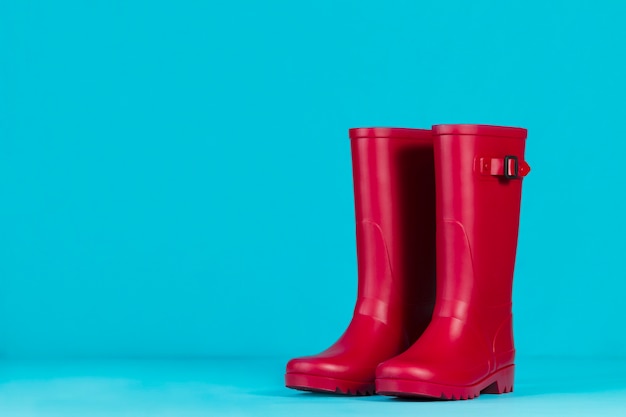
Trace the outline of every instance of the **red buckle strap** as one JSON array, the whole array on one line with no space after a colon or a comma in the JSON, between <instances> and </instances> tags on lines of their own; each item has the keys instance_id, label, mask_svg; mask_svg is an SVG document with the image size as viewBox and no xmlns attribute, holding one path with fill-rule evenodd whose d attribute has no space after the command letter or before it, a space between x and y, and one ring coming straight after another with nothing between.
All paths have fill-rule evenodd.
<instances>
[{"instance_id":1,"label":"red buckle strap","mask_svg":"<svg viewBox=\"0 0 626 417\"><path fill-rule=\"evenodd\" d=\"M488 157L479 158L479 172L484 175L498 176L502 176L507 179L520 179L528 175L531 169L529 165L526 161L519 161L518 156L508 155L502 158L486 158Z\"/></svg>"}]
</instances>

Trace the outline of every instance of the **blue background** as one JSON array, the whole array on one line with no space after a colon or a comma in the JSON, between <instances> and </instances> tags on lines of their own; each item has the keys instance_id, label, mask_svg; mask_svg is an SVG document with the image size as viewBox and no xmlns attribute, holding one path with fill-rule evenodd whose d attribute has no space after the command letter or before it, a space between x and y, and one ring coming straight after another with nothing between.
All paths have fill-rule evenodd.
<instances>
[{"instance_id":1,"label":"blue background","mask_svg":"<svg viewBox=\"0 0 626 417\"><path fill-rule=\"evenodd\" d=\"M622 123L626 115L625 2L513 1L352 2L321 0L313 2L71 1L3 1L0 7L0 354L6 358L297 355L319 351L337 338L349 321L356 291L356 268L348 127L370 125L425 127L435 123L480 123L528 127L527 157L534 170L525 183L515 287L516 341L520 355L625 356L623 238L626 231L622 154L626 151Z\"/></svg>"}]
</instances>

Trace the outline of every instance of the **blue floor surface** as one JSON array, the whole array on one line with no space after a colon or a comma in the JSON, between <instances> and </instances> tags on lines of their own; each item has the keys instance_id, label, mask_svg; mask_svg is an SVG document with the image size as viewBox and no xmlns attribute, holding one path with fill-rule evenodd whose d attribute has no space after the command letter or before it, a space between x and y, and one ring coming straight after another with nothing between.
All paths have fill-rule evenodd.
<instances>
[{"instance_id":1,"label":"blue floor surface","mask_svg":"<svg viewBox=\"0 0 626 417\"><path fill-rule=\"evenodd\" d=\"M626 360L602 360L531 358L518 360L515 393L503 395L484 395L471 401L411 401L378 396L364 397L348 397L300 392L283 388L284 359L236 359L148 360L0 361L0 416L154 416L263 416L328 417L337 415L372 416L522 416L626 416Z\"/></svg>"}]
</instances>

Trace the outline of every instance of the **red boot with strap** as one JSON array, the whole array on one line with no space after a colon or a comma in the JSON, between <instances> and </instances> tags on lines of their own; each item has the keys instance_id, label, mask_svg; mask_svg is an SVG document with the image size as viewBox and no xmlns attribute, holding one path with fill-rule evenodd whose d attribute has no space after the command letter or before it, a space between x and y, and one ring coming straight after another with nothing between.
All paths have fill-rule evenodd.
<instances>
[{"instance_id":1,"label":"red boot with strap","mask_svg":"<svg viewBox=\"0 0 626 417\"><path fill-rule=\"evenodd\" d=\"M436 239L437 277L436 302L432 321L421 337L405 352L381 364L377 370L376 389L378 394L398 396L415 396L448 399L471 399L482 393L505 393L513 390L515 352L512 325L512 285L519 225L522 180L531 170L524 157L526 129L478 125L439 125L433 127L435 160L436 193Z\"/></svg>"}]
</instances>

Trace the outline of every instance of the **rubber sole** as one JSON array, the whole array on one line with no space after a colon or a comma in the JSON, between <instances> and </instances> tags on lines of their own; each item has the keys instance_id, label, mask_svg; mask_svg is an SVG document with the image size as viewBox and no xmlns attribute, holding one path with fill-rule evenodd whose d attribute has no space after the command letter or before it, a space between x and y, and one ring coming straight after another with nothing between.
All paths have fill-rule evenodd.
<instances>
[{"instance_id":1,"label":"rubber sole","mask_svg":"<svg viewBox=\"0 0 626 417\"><path fill-rule=\"evenodd\" d=\"M414 380L380 378L376 380L376 393L383 395L401 397L410 397L433 398L448 400L464 400L476 398L481 394L498 394L509 393L513 391L514 371L514 364L496 372L473 385L469 386L452 386Z\"/></svg>"},{"instance_id":2,"label":"rubber sole","mask_svg":"<svg viewBox=\"0 0 626 417\"><path fill-rule=\"evenodd\" d=\"M345 380L334 378L295 373L287 373L285 376L285 384L288 388L305 391L325 393L333 393L343 395L358 395L356 396L373 395L375 392L375 385L374 381L368 382L362 382Z\"/></svg>"}]
</instances>

